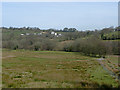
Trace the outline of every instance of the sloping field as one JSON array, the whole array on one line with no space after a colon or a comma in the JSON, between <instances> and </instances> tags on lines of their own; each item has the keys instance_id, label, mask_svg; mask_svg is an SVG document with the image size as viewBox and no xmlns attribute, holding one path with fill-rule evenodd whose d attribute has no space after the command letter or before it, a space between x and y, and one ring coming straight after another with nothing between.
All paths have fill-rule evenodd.
<instances>
[{"instance_id":1,"label":"sloping field","mask_svg":"<svg viewBox=\"0 0 120 90\"><path fill-rule=\"evenodd\" d=\"M80 53L71 52L53 51L36 51L18 50L3 50L3 65L2 63L3 69L3 88L22 88L26 87L27 88L72 88L93 87L117 87L118 85L118 81L116 80L105 71L95 58L93 58L81 55Z\"/></svg>"}]
</instances>

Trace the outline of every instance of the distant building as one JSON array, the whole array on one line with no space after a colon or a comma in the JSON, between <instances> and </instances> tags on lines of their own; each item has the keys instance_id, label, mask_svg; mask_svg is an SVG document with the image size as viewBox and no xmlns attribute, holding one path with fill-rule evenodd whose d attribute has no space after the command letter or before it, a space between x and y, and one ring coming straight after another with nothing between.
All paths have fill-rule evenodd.
<instances>
[{"instance_id":1,"label":"distant building","mask_svg":"<svg viewBox=\"0 0 120 90\"><path fill-rule=\"evenodd\" d=\"M55 33L55 37L57 34L58 33Z\"/></svg>"},{"instance_id":2,"label":"distant building","mask_svg":"<svg viewBox=\"0 0 120 90\"><path fill-rule=\"evenodd\" d=\"M37 35L35 32L34 35Z\"/></svg>"},{"instance_id":3,"label":"distant building","mask_svg":"<svg viewBox=\"0 0 120 90\"><path fill-rule=\"evenodd\" d=\"M58 34L60 36L63 34Z\"/></svg>"},{"instance_id":4,"label":"distant building","mask_svg":"<svg viewBox=\"0 0 120 90\"><path fill-rule=\"evenodd\" d=\"M24 34L21 34L22 37Z\"/></svg>"},{"instance_id":5,"label":"distant building","mask_svg":"<svg viewBox=\"0 0 120 90\"><path fill-rule=\"evenodd\" d=\"M38 33L38 35L42 35L42 33Z\"/></svg>"},{"instance_id":6,"label":"distant building","mask_svg":"<svg viewBox=\"0 0 120 90\"><path fill-rule=\"evenodd\" d=\"M51 34L55 34L55 32L51 32Z\"/></svg>"},{"instance_id":7,"label":"distant building","mask_svg":"<svg viewBox=\"0 0 120 90\"><path fill-rule=\"evenodd\" d=\"M42 34L48 33L46 32L42 32Z\"/></svg>"}]
</instances>

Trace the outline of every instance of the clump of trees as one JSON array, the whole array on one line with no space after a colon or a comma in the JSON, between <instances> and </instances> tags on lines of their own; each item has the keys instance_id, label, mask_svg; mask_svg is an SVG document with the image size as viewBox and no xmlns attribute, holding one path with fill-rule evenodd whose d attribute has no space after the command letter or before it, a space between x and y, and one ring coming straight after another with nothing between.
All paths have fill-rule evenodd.
<instances>
[{"instance_id":1,"label":"clump of trees","mask_svg":"<svg viewBox=\"0 0 120 90\"><path fill-rule=\"evenodd\" d=\"M115 40L120 39L120 32L114 32L112 33L106 34L102 34L101 37L101 39L106 40Z\"/></svg>"},{"instance_id":2,"label":"clump of trees","mask_svg":"<svg viewBox=\"0 0 120 90\"><path fill-rule=\"evenodd\" d=\"M86 55L88 56L92 56L97 57L98 56L99 57L107 55L106 54L106 50L105 45L101 40L93 38L89 38L87 39L78 39L74 41L74 43L66 45L65 48L66 48L65 51L66 51L81 52Z\"/></svg>"},{"instance_id":3,"label":"clump of trees","mask_svg":"<svg viewBox=\"0 0 120 90\"><path fill-rule=\"evenodd\" d=\"M105 57L105 55L114 54L119 55L120 53L119 48L120 50L119 44L120 42L110 41L106 41L108 42L99 39L95 37L90 37L92 38L82 39L78 39L71 43L72 44L68 43L68 45L65 45L66 50L65 48L64 50L66 51L79 52L81 52L85 55L95 57Z\"/></svg>"},{"instance_id":4,"label":"clump of trees","mask_svg":"<svg viewBox=\"0 0 120 90\"><path fill-rule=\"evenodd\" d=\"M102 41L93 37L92 38L84 39L85 40L81 40L80 39L79 47L78 45L79 51L80 51L84 53L85 55L92 56L97 57L95 56L102 57L100 56L104 57L106 54L106 50L105 43ZM77 41L75 42L78 42L79 40Z\"/></svg>"},{"instance_id":5,"label":"clump of trees","mask_svg":"<svg viewBox=\"0 0 120 90\"><path fill-rule=\"evenodd\" d=\"M105 28L100 31L100 35L102 40L116 40L120 39L120 27L116 27L116 28L111 27L109 28Z\"/></svg>"},{"instance_id":6,"label":"clump of trees","mask_svg":"<svg viewBox=\"0 0 120 90\"><path fill-rule=\"evenodd\" d=\"M22 36L17 37L11 33L12 34L5 35L5 37L3 33L3 36L2 41L3 39L2 44L3 48L13 49L14 50L18 49L33 50L37 51L40 50L54 50L55 47L57 42L56 40L52 40L50 39L37 36L31 36L33 37L29 36L24 36L20 37Z\"/></svg>"}]
</instances>

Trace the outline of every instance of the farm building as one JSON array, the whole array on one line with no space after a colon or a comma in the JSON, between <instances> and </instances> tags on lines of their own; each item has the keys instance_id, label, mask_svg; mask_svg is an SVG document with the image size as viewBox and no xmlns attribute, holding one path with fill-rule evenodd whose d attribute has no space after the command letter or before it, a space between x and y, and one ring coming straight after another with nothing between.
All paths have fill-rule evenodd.
<instances>
[{"instance_id":1,"label":"farm building","mask_svg":"<svg viewBox=\"0 0 120 90\"><path fill-rule=\"evenodd\" d=\"M21 34L22 37L24 34Z\"/></svg>"},{"instance_id":2,"label":"farm building","mask_svg":"<svg viewBox=\"0 0 120 90\"><path fill-rule=\"evenodd\" d=\"M51 34L55 34L55 32L51 32Z\"/></svg>"}]
</instances>

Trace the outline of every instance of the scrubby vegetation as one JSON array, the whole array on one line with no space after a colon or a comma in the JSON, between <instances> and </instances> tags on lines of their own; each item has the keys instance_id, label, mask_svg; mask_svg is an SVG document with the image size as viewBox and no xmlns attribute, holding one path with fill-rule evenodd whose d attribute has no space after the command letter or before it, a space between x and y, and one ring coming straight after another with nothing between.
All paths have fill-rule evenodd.
<instances>
[{"instance_id":1,"label":"scrubby vegetation","mask_svg":"<svg viewBox=\"0 0 120 90\"><path fill-rule=\"evenodd\" d=\"M74 28L65 28L62 30L49 29L47 30L42 30L38 28L22 27L24 28L12 28L14 27L7 28L3 27L3 39L2 37L3 43L3 48L14 49L12 50L21 49L31 50L40 51L46 51L44 50L51 51L61 51L76 52L80 52L84 54L89 56L100 57L106 57L104 56L109 54L113 54L117 55L120 54L119 49L119 41L120 37L119 35L120 31L119 27L113 28L114 27L107 28L101 29L103 30L87 31L79 31ZM115 39L117 41L114 41ZM111 41L112 39L113 41Z\"/></svg>"}]
</instances>

